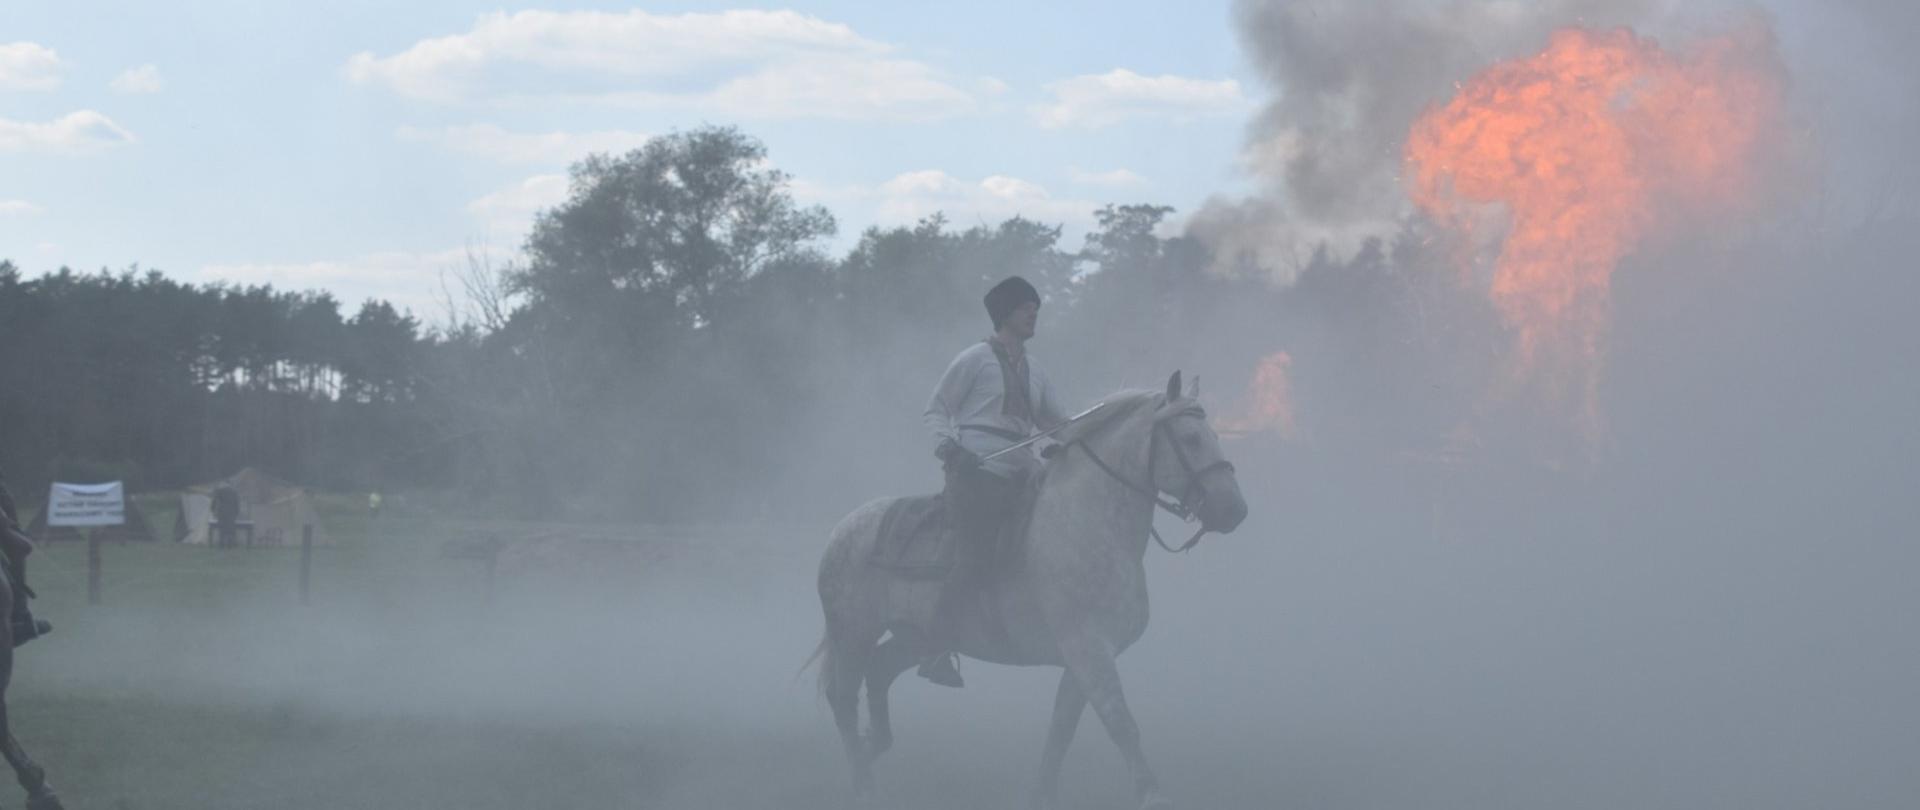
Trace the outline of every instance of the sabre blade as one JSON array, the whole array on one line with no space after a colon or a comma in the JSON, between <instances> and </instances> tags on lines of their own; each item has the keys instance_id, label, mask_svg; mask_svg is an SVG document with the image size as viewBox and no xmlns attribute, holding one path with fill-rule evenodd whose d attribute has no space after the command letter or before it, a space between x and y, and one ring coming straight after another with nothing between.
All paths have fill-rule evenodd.
<instances>
[{"instance_id":1,"label":"sabre blade","mask_svg":"<svg viewBox=\"0 0 1920 810\"><path fill-rule=\"evenodd\" d=\"M1102 409L1107 404L1101 401L1063 422L1045 431L1041 432L1010 446L982 457L981 461L986 461L1025 447L1050 436Z\"/></svg>"}]
</instances>

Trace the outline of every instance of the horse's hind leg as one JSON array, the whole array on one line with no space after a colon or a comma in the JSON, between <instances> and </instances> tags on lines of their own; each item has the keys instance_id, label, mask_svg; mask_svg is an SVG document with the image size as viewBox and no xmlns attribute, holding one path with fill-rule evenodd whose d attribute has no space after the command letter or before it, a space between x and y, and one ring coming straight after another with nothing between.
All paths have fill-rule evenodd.
<instances>
[{"instance_id":1,"label":"horse's hind leg","mask_svg":"<svg viewBox=\"0 0 1920 810\"><path fill-rule=\"evenodd\" d=\"M867 664L865 680L869 712L870 736L870 756L877 757L891 747L892 737L888 692L895 679L915 662L919 648L907 638L896 633L874 650Z\"/></svg>"},{"instance_id":2,"label":"horse's hind leg","mask_svg":"<svg viewBox=\"0 0 1920 810\"><path fill-rule=\"evenodd\" d=\"M872 639L860 639L858 644L846 644L834 641L829 633L829 647L824 664L825 690L852 772L852 784L856 799L863 802L870 797L873 785L872 766L873 756L860 732L858 715L859 691L873 646Z\"/></svg>"}]
</instances>

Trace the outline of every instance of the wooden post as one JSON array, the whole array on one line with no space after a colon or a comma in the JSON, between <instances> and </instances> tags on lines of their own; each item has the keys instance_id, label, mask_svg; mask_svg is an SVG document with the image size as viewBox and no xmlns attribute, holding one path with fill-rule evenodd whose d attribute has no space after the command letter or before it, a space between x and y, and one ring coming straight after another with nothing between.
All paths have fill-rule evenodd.
<instances>
[{"instance_id":1,"label":"wooden post","mask_svg":"<svg viewBox=\"0 0 1920 810\"><path fill-rule=\"evenodd\" d=\"M310 605L310 577L312 550L312 525L304 524L302 528L301 550L299 576L299 585L300 601L302 605Z\"/></svg>"},{"instance_id":2,"label":"wooden post","mask_svg":"<svg viewBox=\"0 0 1920 810\"><path fill-rule=\"evenodd\" d=\"M88 605L98 605L102 604L101 589L102 558L99 537L96 531L88 530Z\"/></svg>"}]
</instances>

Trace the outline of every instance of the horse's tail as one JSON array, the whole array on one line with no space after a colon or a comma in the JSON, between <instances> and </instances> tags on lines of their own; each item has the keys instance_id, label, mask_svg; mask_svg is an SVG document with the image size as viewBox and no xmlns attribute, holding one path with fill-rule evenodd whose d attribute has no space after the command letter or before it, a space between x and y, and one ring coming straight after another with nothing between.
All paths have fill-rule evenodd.
<instances>
[{"instance_id":1,"label":"horse's tail","mask_svg":"<svg viewBox=\"0 0 1920 810\"><path fill-rule=\"evenodd\" d=\"M812 653L795 673L796 682L828 651L830 642L830 635L824 632L822 638ZM824 667L817 679L817 689L823 696L825 693L825 672Z\"/></svg>"}]
</instances>

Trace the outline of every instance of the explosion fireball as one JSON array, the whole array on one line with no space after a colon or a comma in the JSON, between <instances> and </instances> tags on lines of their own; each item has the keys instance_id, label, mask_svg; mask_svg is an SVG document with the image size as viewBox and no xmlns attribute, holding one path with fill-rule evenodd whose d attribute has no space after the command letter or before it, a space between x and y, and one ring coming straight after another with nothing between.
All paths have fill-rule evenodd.
<instances>
[{"instance_id":1,"label":"explosion fireball","mask_svg":"<svg viewBox=\"0 0 1920 810\"><path fill-rule=\"evenodd\" d=\"M1767 146L1782 127L1783 83L1772 35L1764 26L1756 26L1673 53L1625 28L1606 32L1563 28L1538 55L1494 65L1461 85L1454 99L1419 116L1404 147L1410 198L1434 221L1472 240L1484 230L1488 206L1504 208L1505 230L1492 275L1490 296L1515 339L1514 383L1533 386L1554 405L1578 410L1576 421L1591 441L1600 438L1597 396L1610 313L1611 278L1621 259L1673 221L1737 210L1756 193Z\"/></svg>"},{"instance_id":2,"label":"explosion fireball","mask_svg":"<svg viewBox=\"0 0 1920 810\"><path fill-rule=\"evenodd\" d=\"M1290 390L1289 373L1292 361L1288 352L1280 351L1265 357L1259 364L1245 393L1234 409L1233 415L1216 420L1215 429L1224 435L1243 435L1266 432L1271 432L1289 441L1297 436Z\"/></svg>"}]
</instances>

